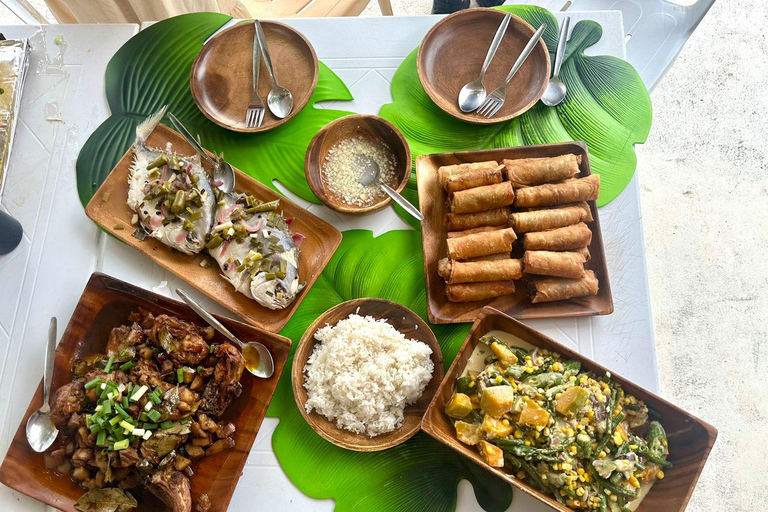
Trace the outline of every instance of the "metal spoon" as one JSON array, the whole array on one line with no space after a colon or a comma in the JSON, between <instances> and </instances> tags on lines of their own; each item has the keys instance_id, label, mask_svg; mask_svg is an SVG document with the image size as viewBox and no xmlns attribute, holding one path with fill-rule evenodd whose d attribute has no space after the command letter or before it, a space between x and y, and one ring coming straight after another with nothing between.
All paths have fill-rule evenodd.
<instances>
[{"instance_id":1,"label":"metal spoon","mask_svg":"<svg viewBox=\"0 0 768 512\"><path fill-rule=\"evenodd\" d=\"M563 22L561 29L557 48L553 74L545 91L540 100L547 106L555 106L562 102L566 95L566 86L559 78L559 74L562 63L564 57L570 19L570 17L566 17Z\"/></svg>"},{"instance_id":2,"label":"metal spoon","mask_svg":"<svg viewBox=\"0 0 768 512\"><path fill-rule=\"evenodd\" d=\"M43 452L51 446L57 437L59 432L50 417L50 409L49 402L51 385L55 359L55 351L57 336L57 320L52 316L49 328L49 333L47 347L45 354L45 366L43 380L43 401L42 406L29 417L26 426L26 433L29 444L36 452Z\"/></svg>"},{"instance_id":3,"label":"metal spoon","mask_svg":"<svg viewBox=\"0 0 768 512\"><path fill-rule=\"evenodd\" d=\"M169 112L168 116L175 128L195 150L203 158L213 166L213 179L222 183L217 188L226 193L231 193L235 185L235 173L233 167L227 162L220 158L214 159L209 156L199 143L175 116Z\"/></svg>"},{"instance_id":4,"label":"metal spoon","mask_svg":"<svg viewBox=\"0 0 768 512\"><path fill-rule=\"evenodd\" d=\"M484 102L486 95L486 90L482 81L485 74L502 40L511 19L511 13L507 13L501 23L492 41L478 77L475 81L470 82L463 86L459 93L458 100L459 108L464 112L470 112L475 110Z\"/></svg>"},{"instance_id":5,"label":"metal spoon","mask_svg":"<svg viewBox=\"0 0 768 512\"><path fill-rule=\"evenodd\" d=\"M396 202L415 218L420 221L425 220L420 211L395 190L385 183L380 182L379 178L380 172L380 167L373 159L365 155L356 154L356 165L360 168L362 172L358 182L365 186L376 184Z\"/></svg>"},{"instance_id":6,"label":"metal spoon","mask_svg":"<svg viewBox=\"0 0 768 512\"><path fill-rule=\"evenodd\" d=\"M293 107L293 98L289 90L283 87L279 86L276 79L263 30L259 21L254 20L257 35L261 48L261 52L272 81L273 87L268 94L267 99L267 104L270 111L277 117L282 119L290 115Z\"/></svg>"},{"instance_id":7,"label":"metal spoon","mask_svg":"<svg viewBox=\"0 0 768 512\"><path fill-rule=\"evenodd\" d=\"M258 366L251 368L248 364L246 367L250 373L261 378L270 378L274 373L274 362L271 354L267 347L261 343L253 341L244 343L231 333L227 328L195 301L187 295L181 290L177 288L176 292L188 306L204 319L207 323L228 339L241 348L245 358L249 359L247 351L255 351L258 355Z\"/></svg>"}]
</instances>

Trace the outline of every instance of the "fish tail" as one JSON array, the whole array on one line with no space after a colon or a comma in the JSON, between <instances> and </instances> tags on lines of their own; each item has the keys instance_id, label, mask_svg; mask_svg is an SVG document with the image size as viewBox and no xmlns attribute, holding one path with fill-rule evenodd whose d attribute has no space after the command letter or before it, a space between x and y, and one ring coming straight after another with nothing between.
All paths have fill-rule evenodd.
<instances>
[{"instance_id":1,"label":"fish tail","mask_svg":"<svg viewBox=\"0 0 768 512\"><path fill-rule=\"evenodd\" d=\"M149 136L161 120L165 115L167 108L167 104L150 116L137 126L136 131L136 143L139 145L144 145Z\"/></svg>"}]
</instances>

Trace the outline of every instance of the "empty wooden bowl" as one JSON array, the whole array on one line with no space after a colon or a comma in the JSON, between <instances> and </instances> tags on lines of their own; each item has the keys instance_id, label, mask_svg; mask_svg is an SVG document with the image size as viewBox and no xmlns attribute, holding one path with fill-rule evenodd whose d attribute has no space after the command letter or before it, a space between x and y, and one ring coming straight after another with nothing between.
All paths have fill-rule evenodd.
<instances>
[{"instance_id":1,"label":"empty wooden bowl","mask_svg":"<svg viewBox=\"0 0 768 512\"><path fill-rule=\"evenodd\" d=\"M298 407L307 422L321 437L338 446L351 450L363 452L379 451L398 445L410 438L419 430L422 417L439 386L444 374L442 354L437 340L426 322L411 310L399 304L377 298L362 298L348 301L331 308L319 317L306 331L295 352L291 376L294 395ZM419 400L405 408L403 424L400 428L388 433L372 437L342 429L315 411L307 413L306 409L307 393L304 386L305 380L304 369L317 341L314 336L317 330L328 325L334 325L354 313L385 320L408 338L426 343L432 350L431 360L434 364L433 376Z\"/></svg>"},{"instance_id":2,"label":"empty wooden bowl","mask_svg":"<svg viewBox=\"0 0 768 512\"><path fill-rule=\"evenodd\" d=\"M358 114L340 118L328 124L317 133L310 143L305 158L305 176L312 191L326 206L343 213L359 214L382 209L391 202L391 198L382 191L382 197L373 204L362 206L353 205L343 201L341 197L330 191L323 175L323 167L332 148L342 140L358 137L386 144L394 154L397 162L394 179L386 183L398 192L402 192L409 180L412 168L411 153L406 140L397 128L385 119L374 115Z\"/></svg>"},{"instance_id":3,"label":"empty wooden bowl","mask_svg":"<svg viewBox=\"0 0 768 512\"><path fill-rule=\"evenodd\" d=\"M507 121L527 111L540 99L548 83L550 71L550 58L546 44L541 40L506 88L506 102L496 115L487 119L474 112L466 113L459 110L458 95L462 87L477 78L492 40L506 13L497 9L482 9L478 8L459 11L445 18L433 26L424 38L418 52L417 69L422 86L437 106L450 115L468 122L480 124L491 124ZM483 81L488 93L500 86L536 29L522 19L513 15L495 56L488 69Z\"/></svg>"},{"instance_id":4,"label":"empty wooden bowl","mask_svg":"<svg viewBox=\"0 0 768 512\"><path fill-rule=\"evenodd\" d=\"M260 127L248 128L245 123L246 113L253 91L253 42L255 33L254 24L250 22L243 22L221 32L205 44L195 60L191 69L190 86L193 98L198 107L208 119L227 129L239 132L263 132L284 124L294 117L307 105L317 85L319 69L317 57L312 46L304 36L293 28L278 22L266 20L261 22L277 81L291 92L294 100L292 112L284 119L276 118L266 106L268 93L273 86L263 58L259 58L260 68L258 90L265 107L264 122Z\"/></svg>"}]
</instances>

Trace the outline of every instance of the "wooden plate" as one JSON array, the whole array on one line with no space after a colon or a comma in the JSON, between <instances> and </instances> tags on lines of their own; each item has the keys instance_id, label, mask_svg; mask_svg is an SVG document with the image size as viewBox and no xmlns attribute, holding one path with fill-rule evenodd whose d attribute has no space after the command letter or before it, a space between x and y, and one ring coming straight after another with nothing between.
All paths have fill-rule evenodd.
<instances>
[{"instance_id":1,"label":"wooden plate","mask_svg":"<svg viewBox=\"0 0 768 512\"><path fill-rule=\"evenodd\" d=\"M463 345L441 384L422 421L422 429L431 436L540 501L561 512L573 512L532 487L524 480L519 480L502 468L492 468L485 463L475 449L458 441L451 420L444 412L444 407L453 393L456 381L461 374L481 337L492 330L502 330L520 338L534 346L556 352L565 358L581 361L583 370L593 371L598 377L607 373L608 369L534 330L491 307L486 307L480 313ZM674 465L666 472L666 478L656 481L636 512L662 511L667 512L683 512L717 437L717 431L714 427L673 405L662 398L611 372L611 379L621 385L625 391L637 397L660 415L660 421L668 434L670 453L667 459Z\"/></svg>"},{"instance_id":2,"label":"wooden plate","mask_svg":"<svg viewBox=\"0 0 768 512\"><path fill-rule=\"evenodd\" d=\"M413 436L419 429L421 419L444 375L442 353L437 340L426 322L409 309L399 304L380 299L370 298L362 298L348 301L338 305L322 314L306 331L296 349L291 374L293 391L297 406L308 423L321 437L336 445L349 450L364 452L380 451L400 444ZM405 408L403 425L398 429L372 438L364 434L357 434L341 428L313 410L310 414L306 412L307 393L305 387L304 367L316 344L315 334L317 330L328 325L334 325L354 313L379 319L385 319L394 327L408 338L426 343L432 350L431 360L434 364L433 376L419 400Z\"/></svg>"},{"instance_id":3,"label":"wooden plate","mask_svg":"<svg viewBox=\"0 0 768 512\"><path fill-rule=\"evenodd\" d=\"M134 213L126 204L129 168L133 159L133 150L129 149L109 175L86 207L86 215L114 236L140 252L187 283L252 324L274 332L279 332L289 320L336 250L341 242L341 234L337 229L276 192L236 169L236 190L248 193L263 201L280 200L280 207L286 218L293 218L292 230L305 236L300 252L299 278L308 284L287 308L280 310L270 310L235 290L231 284L221 277L218 265L213 259L203 255L186 255L171 248L148 236L143 242L132 236L131 219ZM183 155L192 155L195 151L178 133L163 125L158 125L147 140L148 146L162 148L170 141L174 150ZM208 259L211 265L205 268L200 266L202 259ZM106 192L110 195L108 201L101 200ZM126 229L115 230L117 224L122 224ZM210 167L207 162L203 164L210 173Z\"/></svg>"},{"instance_id":4,"label":"wooden plate","mask_svg":"<svg viewBox=\"0 0 768 512\"><path fill-rule=\"evenodd\" d=\"M261 132L270 130L284 124L297 115L307 104L315 89L318 79L318 60L313 48L305 37L293 28L279 22L263 20L262 25L277 81L291 92L294 100L293 111L284 119L277 118L266 108L267 94L273 86L264 61L260 58L259 95L265 105L265 114L262 126L257 128L248 128L245 123L246 112L253 92L252 78L253 42L255 32L253 23L243 22L221 32L205 44L195 60L191 69L190 86L194 101L205 116L215 123L227 129L240 132Z\"/></svg>"},{"instance_id":5,"label":"wooden plate","mask_svg":"<svg viewBox=\"0 0 768 512\"><path fill-rule=\"evenodd\" d=\"M506 12L496 9L474 8L457 12L443 19L433 26L422 41L417 58L417 70L422 86L438 107L453 117L475 124L493 124L507 121L527 111L540 99L548 83L550 71L550 56L546 45L542 39L508 85L505 104L494 117L487 119L475 113L464 113L458 107L458 93L465 84L476 80L492 40ZM485 75L484 84L488 93L501 85L524 47L537 30L519 17L513 15L496 54Z\"/></svg>"},{"instance_id":6,"label":"wooden plate","mask_svg":"<svg viewBox=\"0 0 768 512\"><path fill-rule=\"evenodd\" d=\"M275 373L270 379L258 379L245 372L241 380L242 393L227 409L222 418L236 425L235 445L233 449L193 462L194 475L190 480L193 499L206 492L212 499L211 512L224 512L227 508L290 352L290 339L227 318L216 316L220 321L237 336L246 340L259 340L270 349L275 363ZM78 359L96 353L104 353L111 329L127 323L129 314L142 308L154 314L165 313L203 326L201 319L184 304L150 292L102 274L95 273L91 277L56 350L52 389L56 389L72 380L73 363ZM0 469L0 482L24 494L64 512L77 512L73 505L85 491L66 475L58 475L45 469L43 455L32 451L26 440L25 427L28 417L42 405L42 386L41 382L20 424ZM130 490L140 504L135 512L159 512L170 509L144 489L139 487ZM217 333L215 340L224 341Z\"/></svg>"},{"instance_id":7,"label":"wooden plate","mask_svg":"<svg viewBox=\"0 0 768 512\"><path fill-rule=\"evenodd\" d=\"M342 140L359 137L376 142L383 142L393 151L397 161L396 176L388 184L398 192L402 192L409 180L412 168L411 154L406 139L396 127L386 120L378 116L363 114L357 114L340 118L328 124L318 132L309 144L305 159L305 173L307 181L312 191L325 205L339 212L359 214L382 209L393 200L382 192L382 199L368 206L357 206L349 204L329 190L322 173L322 168L331 148Z\"/></svg>"},{"instance_id":8,"label":"wooden plate","mask_svg":"<svg viewBox=\"0 0 768 512\"><path fill-rule=\"evenodd\" d=\"M526 287L518 280L514 294L477 302L457 303L448 301L445 292L445 281L437 273L438 260L447 256L445 215L448 211L445 195L438 182L438 167L468 162L557 156L570 153L582 156L579 178L591 175L587 146L582 142L569 142L556 144L426 155L416 158L416 169L420 208L425 218L422 224L422 236L427 296L428 313L430 322L438 324L472 322L483 307L489 305L518 319L573 317L609 314L613 312L613 304L596 201L589 202L595 221L588 223L593 235L589 250L592 258L584 267L594 271L599 281L598 295L553 302L532 304L527 295Z\"/></svg>"}]
</instances>

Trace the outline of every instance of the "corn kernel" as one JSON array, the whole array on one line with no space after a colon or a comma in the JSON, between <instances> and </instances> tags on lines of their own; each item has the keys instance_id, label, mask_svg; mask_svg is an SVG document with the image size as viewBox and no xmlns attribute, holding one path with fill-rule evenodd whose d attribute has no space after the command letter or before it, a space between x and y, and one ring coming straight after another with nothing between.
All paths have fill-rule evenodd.
<instances>
[{"instance_id":1,"label":"corn kernel","mask_svg":"<svg viewBox=\"0 0 768 512\"><path fill-rule=\"evenodd\" d=\"M588 379L587 378L586 376L582 376L579 381L582 385L586 384Z\"/></svg>"},{"instance_id":2,"label":"corn kernel","mask_svg":"<svg viewBox=\"0 0 768 512\"><path fill-rule=\"evenodd\" d=\"M526 439L524 443L526 447L527 446L531 446L531 442L530 441Z\"/></svg>"},{"instance_id":3,"label":"corn kernel","mask_svg":"<svg viewBox=\"0 0 768 512\"><path fill-rule=\"evenodd\" d=\"M618 500L617 496L615 495L611 495L609 498L611 502L617 502Z\"/></svg>"},{"instance_id":4,"label":"corn kernel","mask_svg":"<svg viewBox=\"0 0 768 512\"><path fill-rule=\"evenodd\" d=\"M661 470L659 470L656 475L657 479L661 480L662 479L663 479L665 475L663 471Z\"/></svg>"},{"instance_id":5,"label":"corn kernel","mask_svg":"<svg viewBox=\"0 0 768 512\"><path fill-rule=\"evenodd\" d=\"M585 472L586 471L582 468L578 468L577 471L578 474L583 475Z\"/></svg>"},{"instance_id":6,"label":"corn kernel","mask_svg":"<svg viewBox=\"0 0 768 512\"><path fill-rule=\"evenodd\" d=\"M576 377L574 376L570 376L569 379L569 381L574 382L576 381Z\"/></svg>"},{"instance_id":7,"label":"corn kernel","mask_svg":"<svg viewBox=\"0 0 768 512\"><path fill-rule=\"evenodd\" d=\"M509 420L505 419L504 420L503 418L502 423L504 426L509 426Z\"/></svg>"},{"instance_id":8,"label":"corn kernel","mask_svg":"<svg viewBox=\"0 0 768 512\"><path fill-rule=\"evenodd\" d=\"M579 487L576 491L576 493L579 497L583 496L585 491L584 491L583 487Z\"/></svg>"},{"instance_id":9,"label":"corn kernel","mask_svg":"<svg viewBox=\"0 0 768 512\"><path fill-rule=\"evenodd\" d=\"M630 484L635 487L640 487L640 483L639 482L635 476L631 476L629 480Z\"/></svg>"},{"instance_id":10,"label":"corn kernel","mask_svg":"<svg viewBox=\"0 0 768 512\"><path fill-rule=\"evenodd\" d=\"M470 388L473 388L475 385L475 381L471 381L469 385Z\"/></svg>"},{"instance_id":11,"label":"corn kernel","mask_svg":"<svg viewBox=\"0 0 768 512\"><path fill-rule=\"evenodd\" d=\"M529 374L532 374L534 370L532 367L526 367L525 372Z\"/></svg>"},{"instance_id":12,"label":"corn kernel","mask_svg":"<svg viewBox=\"0 0 768 512\"><path fill-rule=\"evenodd\" d=\"M629 448L632 450L636 450L640 447L639 446L635 444L631 444L630 446L629 444Z\"/></svg>"},{"instance_id":13,"label":"corn kernel","mask_svg":"<svg viewBox=\"0 0 768 512\"><path fill-rule=\"evenodd\" d=\"M598 454L598 458L605 458L607 454L604 452L606 451L602 451Z\"/></svg>"},{"instance_id":14,"label":"corn kernel","mask_svg":"<svg viewBox=\"0 0 768 512\"><path fill-rule=\"evenodd\" d=\"M501 376L497 376L495 379L496 382L498 383L502 383L503 381L502 377Z\"/></svg>"},{"instance_id":15,"label":"corn kernel","mask_svg":"<svg viewBox=\"0 0 768 512\"><path fill-rule=\"evenodd\" d=\"M593 418L595 414L593 410L591 409L587 411L586 416L589 418Z\"/></svg>"},{"instance_id":16,"label":"corn kernel","mask_svg":"<svg viewBox=\"0 0 768 512\"><path fill-rule=\"evenodd\" d=\"M516 429L514 433L514 437L518 439L520 439L523 437L523 433L520 429Z\"/></svg>"}]
</instances>

